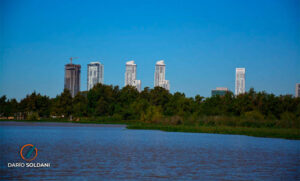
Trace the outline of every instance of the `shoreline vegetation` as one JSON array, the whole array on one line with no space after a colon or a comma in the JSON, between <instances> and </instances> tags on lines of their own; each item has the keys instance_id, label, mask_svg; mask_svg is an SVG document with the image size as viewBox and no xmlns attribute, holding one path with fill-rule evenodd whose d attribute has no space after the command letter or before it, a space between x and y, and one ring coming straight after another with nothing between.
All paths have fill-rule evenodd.
<instances>
[{"instance_id":1,"label":"shoreline vegetation","mask_svg":"<svg viewBox=\"0 0 300 181\"><path fill-rule=\"evenodd\" d=\"M147 123L142 123L135 121L114 121L88 120L86 119L78 121L71 121L67 119L43 119L39 120L0 120L1 121L27 122L49 123L66 123L89 124L115 124L126 125L126 129L134 129L153 130L157 130L171 132L199 133L223 134L234 135L241 135L258 137L271 138L279 138L295 140L300 140L300 130L291 128L268 128L264 127L260 128L244 127L220 126L214 126L180 125L153 124Z\"/></svg>"},{"instance_id":2,"label":"shoreline vegetation","mask_svg":"<svg viewBox=\"0 0 300 181\"><path fill-rule=\"evenodd\" d=\"M133 87L127 86L121 89L117 86L97 84L89 91L80 92L73 98L67 89L53 99L35 92L18 101L15 99L8 99L4 96L0 97L0 120L39 122L61 122L84 123L107 124L125 124L128 129L146 129L179 132L210 133L246 135L251 136L277 138L295 139L300 140L300 98L296 98L290 95L283 95L277 96L263 92L256 92L252 88L247 93L236 96L230 92L223 96L214 96L206 98L199 95L192 97L186 97L184 93L176 92L172 94L168 91L160 87L156 87L153 89L146 87L143 91L139 92Z\"/></svg>"}]
</instances>

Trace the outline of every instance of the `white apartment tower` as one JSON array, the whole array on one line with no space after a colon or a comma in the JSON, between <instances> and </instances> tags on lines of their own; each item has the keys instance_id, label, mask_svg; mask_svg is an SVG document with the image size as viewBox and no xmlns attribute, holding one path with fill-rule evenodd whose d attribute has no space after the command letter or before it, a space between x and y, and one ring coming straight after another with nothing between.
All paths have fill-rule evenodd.
<instances>
[{"instance_id":1,"label":"white apartment tower","mask_svg":"<svg viewBox=\"0 0 300 181\"><path fill-rule=\"evenodd\" d=\"M104 82L104 65L99 62L90 62L92 63L88 64L87 79L87 89L88 91L93 88L93 86L99 83L103 84Z\"/></svg>"},{"instance_id":2,"label":"white apartment tower","mask_svg":"<svg viewBox=\"0 0 300 181\"><path fill-rule=\"evenodd\" d=\"M235 88L235 95L237 95L245 93L245 68L236 68L236 73Z\"/></svg>"},{"instance_id":3,"label":"white apartment tower","mask_svg":"<svg viewBox=\"0 0 300 181\"><path fill-rule=\"evenodd\" d=\"M129 85L132 86L136 87L136 88L140 93L141 89L141 82L140 80L136 80L136 73L137 65L135 64L133 60L126 62L126 66L125 79L125 86Z\"/></svg>"},{"instance_id":4,"label":"white apartment tower","mask_svg":"<svg viewBox=\"0 0 300 181\"><path fill-rule=\"evenodd\" d=\"M165 66L164 60L159 60L161 61L157 61L155 67L154 83L154 87L158 86L161 87L166 88L164 89L170 90L170 85L169 80L165 80L165 68L166 64Z\"/></svg>"}]
</instances>

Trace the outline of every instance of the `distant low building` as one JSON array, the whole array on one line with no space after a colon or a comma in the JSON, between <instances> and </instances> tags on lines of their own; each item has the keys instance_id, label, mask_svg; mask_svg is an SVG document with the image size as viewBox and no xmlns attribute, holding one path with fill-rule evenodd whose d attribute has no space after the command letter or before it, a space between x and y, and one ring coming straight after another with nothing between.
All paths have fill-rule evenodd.
<instances>
[{"instance_id":1,"label":"distant low building","mask_svg":"<svg viewBox=\"0 0 300 181\"><path fill-rule=\"evenodd\" d=\"M296 86L295 93L295 97L300 97L300 83L297 83Z\"/></svg>"},{"instance_id":2,"label":"distant low building","mask_svg":"<svg viewBox=\"0 0 300 181\"><path fill-rule=\"evenodd\" d=\"M227 95L225 94L229 91L228 88L224 87L217 87L217 88L211 91L211 96L214 96L218 95L222 96Z\"/></svg>"}]
</instances>

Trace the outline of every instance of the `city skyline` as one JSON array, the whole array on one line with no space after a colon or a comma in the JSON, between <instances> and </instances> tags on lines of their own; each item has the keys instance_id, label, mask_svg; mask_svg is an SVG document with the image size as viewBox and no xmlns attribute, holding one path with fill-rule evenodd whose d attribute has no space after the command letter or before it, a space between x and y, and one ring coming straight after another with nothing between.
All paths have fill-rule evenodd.
<instances>
[{"instance_id":1,"label":"city skyline","mask_svg":"<svg viewBox=\"0 0 300 181\"><path fill-rule=\"evenodd\" d=\"M249 90L252 86L257 91L265 91L276 95L285 94L295 95L295 84L300 82L300 45L299 36L300 28L299 1L268 0L243 2L237 1L184 1L145 2L135 1L127 3L121 1L113 2L89 1L83 3L78 1L61 3L47 0L41 2L29 0L25 1L0 1L1 28L0 33L0 94L19 100L34 91L54 97L63 91L64 66L68 57L77 56L76 64L81 64L81 90L87 90L87 64L92 61L99 60L105 65L105 83L124 87L124 63L128 60L135 60L136 64L140 67L137 71L138 79L142 81L142 87L153 87L154 81L154 65L156 61L162 59L167 61L167 79L171 81L171 92L181 91L191 98L198 94L208 98L215 87L228 87L231 91L235 90L234 76L236 67L247 67L247 76L245 89Z\"/></svg>"},{"instance_id":2,"label":"city skyline","mask_svg":"<svg viewBox=\"0 0 300 181\"><path fill-rule=\"evenodd\" d=\"M65 65L64 88L69 89L73 98L76 94L82 90L80 90L81 80L81 64L73 64L71 56L71 62ZM211 90L211 95L206 97L209 97L215 95L224 95L224 93L230 91L238 95L247 92L247 90L245 87L245 68L235 68L235 83L234 92L226 87L219 87ZM99 62L91 62L86 66L88 67L87 72L89 78L90 73L95 73L95 70L99 73L91 77L94 77L94 81L90 82L88 78L86 84L87 82L87 91L89 91L95 84L100 83L104 84L104 65ZM139 92L143 90L141 87L141 80L136 80L137 65L135 64L134 60L126 61L125 79L124 86L129 85L136 87ZM154 75L154 83L153 88L157 86L162 87L170 91L170 85L169 80L165 80L165 66L164 60L156 61ZM298 97L300 93L300 84L296 83L295 93L294 96ZM97 64L98 69L89 69L91 65L94 68ZM114 85L109 83L106 85ZM95 82L96 78L98 82ZM152 86L146 86L151 87Z\"/></svg>"},{"instance_id":3,"label":"city skyline","mask_svg":"<svg viewBox=\"0 0 300 181\"><path fill-rule=\"evenodd\" d=\"M64 87L70 90L72 97L74 97L79 92L77 86L80 85L80 72L81 65L72 64L72 57L69 59L71 60L70 64L65 64L65 82ZM103 78L104 76L104 65L99 62L90 62L88 65L88 69L87 73L88 77L87 86L87 91L89 91L92 87L98 83L104 84ZM140 92L142 91L141 86L141 80L136 80L137 74L137 64L135 64L134 60L126 61L125 68L125 76L124 87L129 85L134 87ZM154 80L154 84L153 88L156 87L162 87L169 91L170 91L170 85L169 80L165 80L166 66L163 60L158 60L155 65ZM246 68L235 68L235 90L234 94L237 95L246 93L245 84L246 76L245 78ZM211 96L219 95L223 96L227 92L231 91L226 87L218 87L211 91ZM300 91L300 84L296 82L295 93L295 97L299 97Z\"/></svg>"}]
</instances>

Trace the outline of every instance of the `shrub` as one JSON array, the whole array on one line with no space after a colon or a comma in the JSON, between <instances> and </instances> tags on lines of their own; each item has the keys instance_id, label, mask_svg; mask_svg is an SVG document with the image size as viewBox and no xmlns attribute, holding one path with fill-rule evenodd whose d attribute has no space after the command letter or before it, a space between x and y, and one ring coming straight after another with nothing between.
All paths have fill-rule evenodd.
<instances>
[{"instance_id":1,"label":"shrub","mask_svg":"<svg viewBox=\"0 0 300 181\"><path fill-rule=\"evenodd\" d=\"M243 116L242 117L247 120L254 121L259 121L264 120L264 116L258 111L254 110L254 111L245 112Z\"/></svg>"},{"instance_id":2,"label":"shrub","mask_svg":"<svg viewBox=\"0 0 300 181\"><path fill-rule=\"evenodd\" d=\"M177 115L173 116L172 116L168 118L166 123L168 124L175 125L179 125L183 123L182 119L183 121L182 117L181 117Z\"/></svg>"},{"instance_id":3,"label":"shrub","mask_svg":"<svg viewBox=\"0 0 300 181\"><path fill-rule=\"evenodd\" d=\"M27 119L28 120L40 120L39 114L36 112L30 112L29 114L28 112Z\"/></svg>"},{"instance_id":4,"label":"shrub","mask_svg":"<svg viewBox=\"0 0 300 181\"><path fill-rule=\"evenodd\" d=\"M161 112L162 112L160 107L154 106L149 106L146 112L141 115L141 120L148 123L158 123L163 122L163 117Z\"/></svg>"},{"instance_id":5,"label":"shrub","mask_svg":"<svg viewBox=\"0 0 300 181\"><path fill-rule=\"evenodd\" d=\"M299 128L299 119L297 119L295 115L293 113L287 112L285 112L280 115L280 120L278 120L276 125L277 127L286 128L290 128L294 127L295 128Z\"/></svg>"}]
</instances>

